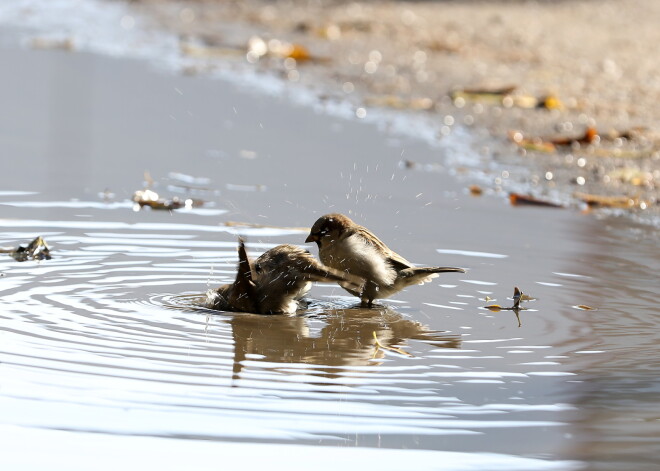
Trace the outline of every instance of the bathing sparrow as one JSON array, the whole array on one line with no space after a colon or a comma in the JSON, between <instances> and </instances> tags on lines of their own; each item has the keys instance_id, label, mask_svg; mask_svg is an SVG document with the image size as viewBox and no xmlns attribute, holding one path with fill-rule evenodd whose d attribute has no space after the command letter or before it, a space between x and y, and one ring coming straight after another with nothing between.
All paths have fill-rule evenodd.
<instances>
[{"instance_id":1,"label":"bathing sparrow","mask_svg":"<svg viewBox=\"0 0 660 471\"><path fill-rule=\"evenodd\" d=\"M284 244L269 250L260 256L254 263L254 270L256 278L256 294L260 312L265 314L276 313L295 313L299 306L299 302L310 289L313 282L336 282L345 284L353 289L359 289L363 281L354 276L323 265L307 251L294 245Z\"/></svg>"},{"instance_id":2,"label":"bathing sparrow","mask_svg":"<svg viewBox=\"0 0 660 471\"><path fill-rule=\"evenodd\" d=\"M299 247L286 244L275 247L265 252L254 263L248 258L243 239L239 239L239 261L235 283L223 285L210 293L210 306L217 310L248 312L266 314L284 313L289 314L295 313L303 296L310 290L312 282L340 282L352 289L358 290L363 283L361 279L325 266L318 261L307 251Z\"/></svg>"},{"instance_id":3,"label":"bathing sparrow","mask_svg":"<svg viewBox=\"0 0 660 471\"><path fill-rule=\"evenodd\" d=\"M335 213L322 216L314 224L305 242L316 242L319 249L319 255L321 262L330 267L365 279L365 284L358 290L341 282L338 283L350 293L360 298L363 306L371 307L374 299L388 297L413 284L422 284L436 277L443 272L465 272L463 268L449 267L417 267L390 249L371 232L364 227L357 224L345 215Z\"/></svg>"}]
</instances>

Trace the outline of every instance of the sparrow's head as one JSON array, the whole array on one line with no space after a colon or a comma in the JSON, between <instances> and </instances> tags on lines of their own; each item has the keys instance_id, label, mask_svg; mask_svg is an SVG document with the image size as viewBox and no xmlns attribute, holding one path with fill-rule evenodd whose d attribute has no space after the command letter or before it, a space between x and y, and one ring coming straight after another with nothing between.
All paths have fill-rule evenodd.
<instances>
[{"instance_id":1,"label":"sparrow's head","mask_svg":"<svg viewBox=\"0 0 660 471\"><path fill-rule=\"evenodd\" d=\"M350 218L338 213L333 213L322 216L318 219L311 228L310 233L305 241L306 243L311 242L316 242L319 247L325 242L338 239L345 231L355 224Z\"/></svg>"}]
</instances>

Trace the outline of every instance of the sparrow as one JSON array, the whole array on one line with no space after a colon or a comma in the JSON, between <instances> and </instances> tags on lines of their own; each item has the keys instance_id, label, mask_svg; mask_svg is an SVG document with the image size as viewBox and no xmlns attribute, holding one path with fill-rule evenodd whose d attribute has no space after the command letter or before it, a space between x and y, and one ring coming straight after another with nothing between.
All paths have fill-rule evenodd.
<instances>
[{"instance_id":1,"label":"sparrow","mask_svg":"<svg viewBox=\"0 0 660 471\"><path fill-rule=\"evenodd\" d=\"M334 213L322 216L313 225L305 242L317 242L321 262L330 267L364 279L364 285L358 290L342 282L338 283L350 293L360 298L362 306L371 307L375 298L386 298L411 285L424 283L444 272L465 272L464 268L450 267L417 267L387 247L382 241L366 228L357 224L345 215Z\"/></svg>"},{"instance_id":2,"label":"sparrow","mask_svg":"<svg viewBox=\"0 0 660 471\"><path fill-rule=\"evenodd\" d=\"M309 251L293 245L284 244L269 250L262 254L254 263L254 270L256 277L256 298L260 313L267 314L283 313L290 314L295 313L299 306L299 302L308 292L311 288L312 282L335 282L344 284L352 289L359 289L364 281L352 275L339 271L324 265L313 257Z\"/></svg>"},{"instance_id":3,"label":"sparrow","mask_svg":"<svg viewBox=\"0 0 660 471\"><path fill-rule=\"evenodd\" d=\"M232 284L223 285L210 293L210 307L219 310L247 312L265 314L292 314L296 312L304 295L311 289L312 282L341 282L353 289L358 289L364 283L361 279L325 266L317 260L307 251L297 246L286 244L275 247L263 253L256 261L252 262L247 255L243 239L239 239L239 260L236 278Z\"/></svg>"}]
</instances>

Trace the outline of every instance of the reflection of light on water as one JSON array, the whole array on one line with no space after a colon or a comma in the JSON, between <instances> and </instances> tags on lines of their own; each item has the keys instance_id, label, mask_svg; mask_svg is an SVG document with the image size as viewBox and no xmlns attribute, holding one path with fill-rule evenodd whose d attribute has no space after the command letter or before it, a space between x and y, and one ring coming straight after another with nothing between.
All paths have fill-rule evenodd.
<instances>
[{"instance_id":1,"label":"reflection of light on water","mask_svg":"<svg viewBox=\"0 0 660 471\"><path fill-rule=\"evenodd\" d=\"M433 307L437 307L445 309L458 310L463 310L462 308L454 306L450 306L438 304L428 303L423 303L426 305Z\"/></svg>"},{"instance_id":2,"label":"reflection of light on water","mask_svg":"<svg viewBox=\"0 0 660 471\"><path fill-rule=\"evenodd\" d=\"M541 348L524 347L519 337L481 338L481 329L469 322L471 307L482 305L469 284L451 285L460 301L421 304L467 317L452 332L431 330L405 299L385 302L376 309L360 309L355 298L335 287L318 301L313 299L305 313L294 316L265 316L216 312L202 307L211 261L221 265L217 283L230 281L234 276L236 257L234 237L226 227L155 222L130 224L99 221L69 221L13 220L6 224L26 231L35 228L63 231L52 235L56 258L37 267L18 265L9 272L11 283L3 284L4 313L0 317L4 348L0 356L7 373L0 407L11 412L4 421L18 426L92 431L122 435L195 436L213 440L235 439L346 443L348 429L362 441L379 434L411 447L420 439L441 436L458 440L505 430L509 433L564 427L555 414L566 409L554 403L526 404L510 398L529 381L561 381L565 376L556 362L542 362ZM268 228L250 228L263 237L290 232ZM400 348L412 358L376 347L373 333L382 345ZM470 400L475 391L493 398L480 406ZM522 348L513 367L503 358ZM533 410L534 416L510 415ZM273 244L253 244L265 250ZM225 232L224 240L216 240L217 234ZM508 470L515 461L506 459Z\"/></svg>"},{"instance_id":3,"label":"reflection of light on water","mask_svg":"<svg viewBox=\"0 0 660 471\"><path fill-rule=\"evenodd\" d=\"M470 257L493 258L507 258L509 255L502 254L483 252L470 251L464 250L442 249L435 249L440 253L444 254L461 255Z\"/></svg>"}]
</instances>

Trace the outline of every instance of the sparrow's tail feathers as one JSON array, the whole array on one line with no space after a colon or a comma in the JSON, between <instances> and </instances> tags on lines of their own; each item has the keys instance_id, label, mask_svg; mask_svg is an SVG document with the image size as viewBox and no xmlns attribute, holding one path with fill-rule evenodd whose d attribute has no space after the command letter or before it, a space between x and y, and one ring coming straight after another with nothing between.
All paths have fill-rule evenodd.
<instances>
[{"instance_id":1,"label":"sparrow's tail feathers","mask_svg":"<svg viewBox=\"0 0 660 471\"><path fill-rule=\"evenodd\" d=\"M251 262L248 258L243 239L239 237L239 260L236 278L228 297L228 301L232 308L238 311L247 312L259 312L255 286L253 279L252 272Z\"/></svg>"},{"instance_id":2,"label":"sparrow's tail feathers","mask_svg":"<svg viewBox=\"0 0 660 471\"><path fill-rule=\"evenodd\" d=\"M402 281L405 286L415 284L423 284L431 281L432 279L437 277L439 273L454 272L465 273L464 269L456 267L412 267L400 271L399 274L398 279Z\"/></svg>"},{"instance_id":3,"label":"sparrow's tail feathers","mask_svg":"<svg viewBox=\"0 0 660 471\"><path fill-rule=\"evenodd\" d=\"M466 271L465 269L456 267L412 267L407 269L402 270L399 272L400 276L407 277L417 276L425 274L429 275L433 274L449 272L454 272L465 273Z\"/></svg>"}]
</instances>

